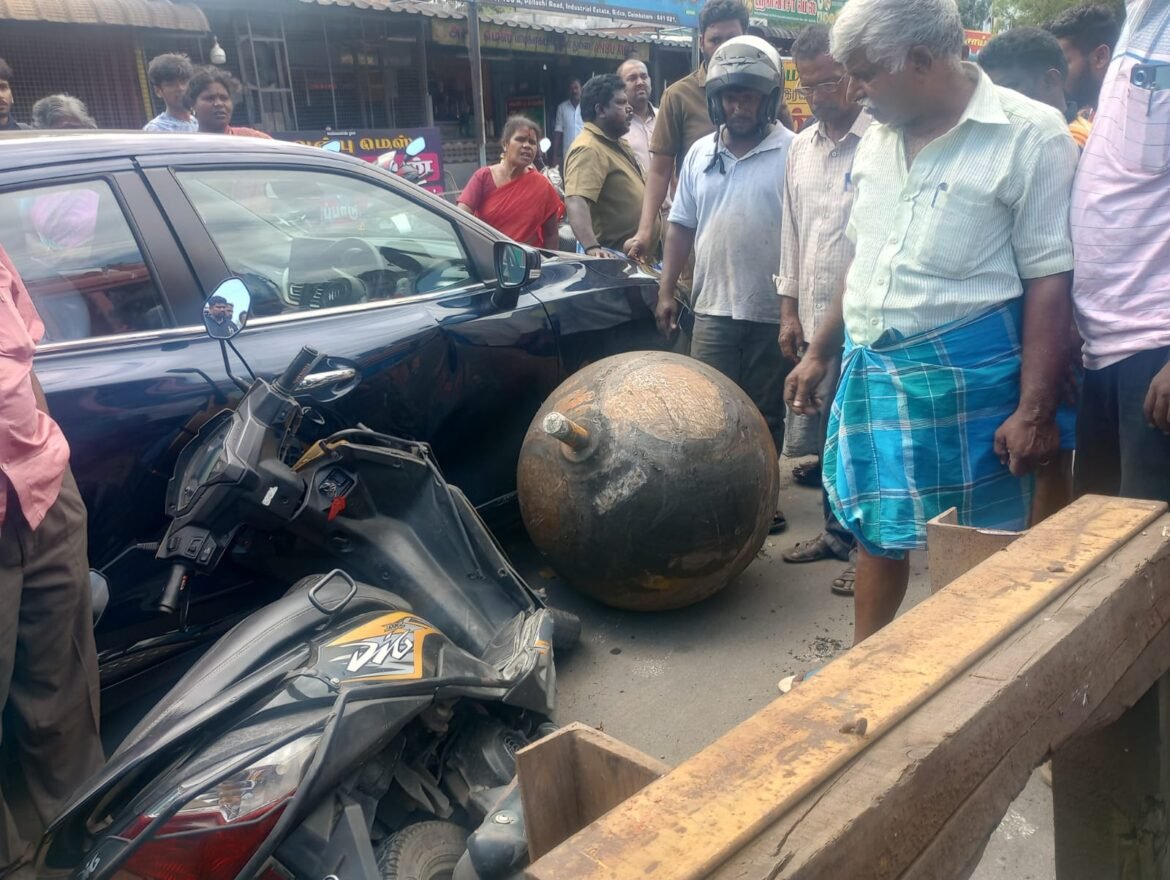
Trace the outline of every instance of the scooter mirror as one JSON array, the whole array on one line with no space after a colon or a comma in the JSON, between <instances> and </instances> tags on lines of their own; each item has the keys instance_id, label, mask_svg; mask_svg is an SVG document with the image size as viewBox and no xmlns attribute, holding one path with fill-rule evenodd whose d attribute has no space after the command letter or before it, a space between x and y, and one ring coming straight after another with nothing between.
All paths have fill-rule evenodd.
<instances>
[{"instance_id":1,"label":"scooter mirror","mask_svg":"<svg viewBox=\"0 0 1170 880\"><path fill-rule=\"evenodd\" d=\"M231 339L242 331L250 315L251 296L245 283L240 278L230 278L219 285L206 302L203 311L203 317L207 334L214 339Z\"/></svg>"},{"instance_id":2,"label":"scooter mirror","mask_svg":"<svg viewBox=\"0 0 1170 880\"><path fill-rule=\"evenodd\" d=\"M426 149L426 140L422 137L418 137L410 142L405 149L406 154L411 157L415 157L421 153Z\"/></svg>"},{"instance_id":3,"label":"scooter mirror","mask_svg":"<svg viewBox=\"0 0 1170 880\"><path fill-rule=\"evenodd\" d=\"M551 148L552 144L551 140L546 137L539 142L539 146L541 153L548 153Z\"/></svg>"}]
</instances>

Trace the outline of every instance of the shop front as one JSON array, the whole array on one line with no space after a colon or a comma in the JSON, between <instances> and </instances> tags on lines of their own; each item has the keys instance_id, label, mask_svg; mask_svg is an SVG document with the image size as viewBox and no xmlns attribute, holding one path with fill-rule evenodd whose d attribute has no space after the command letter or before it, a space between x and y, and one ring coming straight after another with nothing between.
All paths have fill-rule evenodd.
<instances>
[{"instance_id":1,"label":"shop front","mask_svg":"<svg viewBox=\"0 0 1170 880\"><path fill-rule=\"evenodd\" d=\"M15 119L28 123L34 101L51 94L67 93L82 100L101 128L136 129L145 124L151 104L145 74L146 47L153 45L181 45L198 57L211 46L207 20L198 7L161 0L91 0L67 4L52 0L27 0L21 3L0 4L0 54L14 70Z\"/></svg>"},{"instance_id":2,"label":"shop front","mask_svg":"<svg viewBox=\"0 0 1170 880\"><path fill-rule=\"evenodd\" d=\"M651 46L647 39L634 41L578 32L519 26L483 21L479 27L483 70L485 128L490 162L495 154L494 145L508 116L524 115L540 124L547 135L551 133L558 104L568 97L570 81L578 78L582 83L595 74L613 72L628 58L637 58L650 64ZM474 139L467 21L463 19L432 19L430 23L432 44L428 53L428 74L436 124L443 132L447 165L458 180L473 172L478 159L478 146Z\"/></svg>"}]
</instances>

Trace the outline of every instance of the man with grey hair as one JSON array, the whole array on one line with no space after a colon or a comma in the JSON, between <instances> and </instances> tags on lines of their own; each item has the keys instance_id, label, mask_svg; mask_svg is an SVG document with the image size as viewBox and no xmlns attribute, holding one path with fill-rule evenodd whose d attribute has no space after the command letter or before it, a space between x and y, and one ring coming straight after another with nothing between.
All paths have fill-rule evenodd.
<instances>
[{"instance_id":1,"label":"man with grey hair","mask_svg":"<svg viewBox=\"0 0 1170 880\"><path fill-rule=\"evenodd\" d=\"M629 59L618 68L617 73L626 85L627 94L632 112L630 129L625 138L642 164L644 173L649 171L651 159L650 144L654 129L658 111L651 102L652 83L646 64L639 59Z\"/></svg>"},{"instance_id":2,"label":"man with grey hair","mask_svg":"<svg viewBox=\"0 0 1170 880\"><path fill-rule=\"evenodd\" d=\"M37 129L94 129L98 127L82 101L67 94L57 94L40 99L32 106L32 115L33 127Z\"/></svg>"},{"instance_id":3,"label":"man with grey hair","mask_svg":"<svg viewBox=\"0 0 1170 880\"><path fill-rule=\"evenodd\" d=\"M842 64L830 54L830 27L813 23L802 30L791 48L792 56L802 83L801 94L809 103L818 123L806 127L791 144L785 175L780 270L776 279L781 311L779 342L783 355L795 364L803 357L806 341L813 338L842 290L854 249L845 232L853 200L852 168L861 138L873 121L848 95L848 77ZM850 559L856 543L851 532L836 521L824 495L824 528L817 536L801 541L781 555L787 563L806 563L835 558ZM815 417L794 414L787 428L788 455L823 454L827 412ZM831 582L831 590L838 595L853 596L855 571L852 564ZM819 388L822 396L831 397L839 372L840 350Z\"/></svg>"},{"instance_id":4,"label":"man with grey hair","mask_svg":"<svg viewBox=\"0 0 1170 880\"><path fill-rule=\"evenodd\" d=\"M816 392L843 340L845 347L841 379L831 406L823 475L833 513L859 540L855 594L855 644L894 619L910 577L906 551L925 548L926 520L954 506L964 525L1016 529L1025 526L1032 482L1024 477L1059 452L1059 433L1054 419L1068 357L1072 255L1068 216L1077 150L1058 111L995 85L979 68L962 60L964 33L955 0L850 0L833 27L831 50L850 75L851 95L878 120L861 141L851 174L854 202L847 232L856 249L843 292L786 384L786 399L796 412L816 412L827 404Z\"/></svg>"}]
</instances>

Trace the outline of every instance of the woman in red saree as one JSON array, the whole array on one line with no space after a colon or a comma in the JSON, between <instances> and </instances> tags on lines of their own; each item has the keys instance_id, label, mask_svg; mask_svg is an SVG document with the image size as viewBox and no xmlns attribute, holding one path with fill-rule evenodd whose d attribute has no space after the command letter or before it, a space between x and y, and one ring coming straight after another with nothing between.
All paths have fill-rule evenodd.
<instances>
[{"instance_id":1,"label":"woman in red saree","mask_svg":"<svg viewBox=\"0 0 1170 880\"><path fill-rule=\"evenodd\" d=\"M525 117L512 117L506 122L501 143L503 154L498 164L479 169L472 177L458 199L459 207L481 219L516 241L538 247L557 247L559 222L564 213L564 206L560 196L546 178L533 167L541 134L540 126Z\"/></svg>"}]
</instances>

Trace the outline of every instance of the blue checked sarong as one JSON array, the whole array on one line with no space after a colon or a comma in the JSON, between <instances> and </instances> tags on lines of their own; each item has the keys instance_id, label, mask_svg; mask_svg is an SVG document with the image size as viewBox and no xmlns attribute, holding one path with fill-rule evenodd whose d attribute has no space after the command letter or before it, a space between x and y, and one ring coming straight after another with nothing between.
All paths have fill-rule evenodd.
<instances>
[{"instance_id":1,"label":"blue checked sarong","mask_svg":"<svg viewBox=\"0 0 1170 880\"><path fill-rule=\"evenodd\" d=\"M906 550L926 548L926 521L954 506L963 525L1014 530L1025 527L1033 480L1013 477L993 452L994 433L1018 405L1021 363L1020 320L1022 299L1018 299L934 330L906 338L890 330L868 348L846 341L841 380L831 409L823 465L825 485L833 512L872 555L900 558Z\"/></svg>"}]
</instances>

